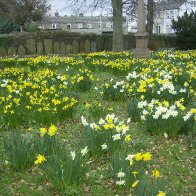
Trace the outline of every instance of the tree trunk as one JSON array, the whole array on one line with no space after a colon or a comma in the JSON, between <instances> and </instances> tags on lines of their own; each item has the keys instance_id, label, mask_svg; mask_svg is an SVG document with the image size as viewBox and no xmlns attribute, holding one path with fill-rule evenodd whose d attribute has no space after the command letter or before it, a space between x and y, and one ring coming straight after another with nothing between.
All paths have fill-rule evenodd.
<instances>
[{"instance_id":1,"label":"tree trunk","mask_svg":"<svg viewBox=\"0 0 196 196\"><path fill-rule=\"evenodd\" d=\"M154 18L154 0L148 0L147 9L147 21L146 30L149 34L149 42L151 39L153 30Z\"/></svg>"},{"instance_id":2,"label":"tree trunk","mask_svg":"<svg viewBox=\"0 0 196 196\"><path fill-rule=\"evenodd\" d=\"M120 52L124 50L123 37L123 22L122 7L123 5L122 0L112 0L113 16L113 41L112 50L115 52Z\"/></svg>"}]
</instances>

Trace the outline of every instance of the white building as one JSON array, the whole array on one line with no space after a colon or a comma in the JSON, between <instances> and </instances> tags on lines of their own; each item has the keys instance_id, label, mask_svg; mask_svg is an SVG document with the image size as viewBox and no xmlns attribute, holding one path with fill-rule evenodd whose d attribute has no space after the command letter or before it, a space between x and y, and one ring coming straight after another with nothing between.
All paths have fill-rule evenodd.
<instances>
[{"instance_id":1,"label":"white building","mask_svg":"<svg viewBox=\"0 0 196 196\"><path fill-rule=\"evenodd\" d=\"M172 28L172 22L173 18L176 22L178 20L178 16L182 17L187 10L187 12L189 15L193 10L195 13L196 9L196 0L162 0L157 3L154 21L154 25L153 32L159 34L165 34L174 33L174 31Z\"/></svg>"},{"instance_id":2,"label":"white building","mask_svg":"<svg viewBox=\"0 0 196 196\"><path fill-rule=\"evenodd\" d=\"M183 16L186 11L188 12L188 14L192 12L190 11L196 11L196 0L156 0L156 5L155 9L154 22L153 33L160 34L165 34L174 33L173 29L171 28L172 26L172 20L178 20L178 16ZM137 19L134 19L129 22L129 26L128 30L131 32L137 32Z\"/></svg>"}]
</instances>

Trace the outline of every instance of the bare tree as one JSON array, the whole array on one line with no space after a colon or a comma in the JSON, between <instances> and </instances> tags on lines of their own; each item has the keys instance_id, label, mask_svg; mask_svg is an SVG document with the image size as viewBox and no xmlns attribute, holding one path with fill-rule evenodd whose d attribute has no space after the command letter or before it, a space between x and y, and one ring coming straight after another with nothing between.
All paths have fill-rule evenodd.
<instances>
[{"instance_id":1,"label":"bare tree","mask_svg":"<svg viewBox=\"0 0 196 196\"><path fill-rule=\"evenodd\" d=\"M136 14L137 6L137 1L139 0L124 0L123 3L123 10L124 14L132 18L132 19L136 19L137 18Z\"/></svg>"},{"instance_id":2,"label":"bare tree","mask_svg":"<svg viewBox=\"0 0 196 196\"><path fill-rule=\"evenodd\" d=\"M80 13L82 8L86 11L88 10L92 10L90 11L100 8L108 8L108 10L112 10L113 20L113 51L122 51L124 50L123 37L123 0L104 0L106 1L100 0L94 0L89 3L89 1L85 0L72 0L68 7L67 8L73 7L75 12Z\"/></svg>"},{"instance_id":3,"label":"bare tree","mask_svg":"<svg viewBox=\"0 0 196 196\"><path fill-rule=\"evenodd\" d=\"M101 8L102 9L106 7L111 4L111 0L104 0L106 1L100 0L90 0L92 1L86 0L67 0L67 7L66 5L65 9L72 9L75 14L78 15L80 13L90 11L91 13L95 11L96 10Z\"/></svg>"},{"instance_id":4,"label":"bare tree","mask_svg":"<svg viewBox=\"0 0 196 196\"><path fill-rule=\"evenodd\" d=\"M90 1L84 0L72 0L70 5L69 8L73 6L76 13L80 13L81 9L84 9L84 11L88 11L90 10L94 11L96 9L104 7L107 7L113 11L109 13L112 13L113 17L113 51L121 51L124 49L123 46L123 15L129 16L131 18L137 20L137 8L138 0L108 0L104 1L100 0L94 0ZM156 4L155 0L147 0L146 2L145 0L146 14L147 23L146 26L146 30L149 34L149 38L150 40L152 35L153 29L155 12ZM177 0L180 1L184 1L182 0ZM169 4L169 0L167 3Z\"/></svg>"}]
</instances>

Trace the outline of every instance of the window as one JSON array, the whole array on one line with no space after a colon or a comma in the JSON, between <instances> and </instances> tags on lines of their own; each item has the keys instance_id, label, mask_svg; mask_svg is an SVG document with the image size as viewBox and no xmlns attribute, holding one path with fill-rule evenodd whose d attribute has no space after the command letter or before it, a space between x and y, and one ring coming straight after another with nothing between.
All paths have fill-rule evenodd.
<instances>
[{"instance_id":1,"label":"window","mask_svg":"<svg viewBox=\"0 0 196 196\"><path fill-rule=\"evenodd\" d=\"M44 29L44 25L39 25L40 30L41 29Z\"/></svg>"},{"instance_id":2,"label":"window","mask_svg":"<svg viewBox=\"0 0 196 196\"><path fill-rule=\"evenodd\" d=\"M87 23L87 28L90 29L92 28L92 24L91 23Z\"/></svg>"},{"instance_id":3,"label":"window","mask_svg":"<svg viewBox=\"0 0 196 196\"><path fill-rule=\"evenodd\" d=\"M113 25L109 22L106 23L106 28L111 28L112 26Z\"/></svg>"},{"instance_id":4,"label":"window","mask_svg":"<svg viewBox=\"0 0 196 196\"><path fill-rule=\"evenodd\" d=\"M79 29L83 28L83 24L82 23L78 23L78 28L81 28Z\"/></svg>"},{"instance_id":5,"label":"window","mask_svg":"<svg viewBox=\"0 0 196 196\"><path fill-rule=\"evenodd\" d=\"M156 33L159 34L160 34L160 26L158 24L156 27Z\"/></svg>"},{"instance_id":6,"label":"window","mask_svg":"<svg viewBox=\"0 0 196 196\"><path fill-rule=\"evenodd\" d=\"M174 10L170 11L170 18L172 18L173 20L174 16L174 11L172 11Z\"/></svg>"},{"instance_id":7,"label":"window","mask_svg":"<svg viewBox=\"0 0 196 196\"><path fill-rule=\"evenodd\" d=\"M57 24L52 24L52 29L56 29L57 28Z\"/></svg>"},{"instance_id":8,"label":"window","mask_svg":"<svg viewBox=\"0 0 196 196\"><path fill-rule=\"evenodd\" d=\"M172 25L166 25L166 33L171 33L172 31Z\"/></svg>"},{"instance_id":9,"label":"window","mask_svg":"<svg viewBox=\"0 0 196 196\"><path fill-rule=\"evenodd\" d=\"M172 31L172 25L170 25L170 31L172 34L173 29Z\"/></svg>"},{"instance_id":10,"label":"window","mask_svg":"<svg viewBox=\"0 0 196 196\"><path fill-rule=\"evenodd\" d=\"M67 25L67 29L71 29L71 24L69 22Z\"/></svg>"},{"instance_id":11,"label":"window","mask_svg":"<svg viewBox=\"0 0 196 196\"><path fill-rule=\"evenodd\" d=\"M167 26L166 24L166 33L169 33L169 29L170 29L168 24Z\"/></svg>"},{"instance_id":12,"label":"window","mask_svg":"<svg viewBox=\"0 0 196 196\"><path fill-rule=\"evenodd\" d=\"M169 19L170 18L169 11L166 11L166 18Z\"/></svg>"}]
</instances>

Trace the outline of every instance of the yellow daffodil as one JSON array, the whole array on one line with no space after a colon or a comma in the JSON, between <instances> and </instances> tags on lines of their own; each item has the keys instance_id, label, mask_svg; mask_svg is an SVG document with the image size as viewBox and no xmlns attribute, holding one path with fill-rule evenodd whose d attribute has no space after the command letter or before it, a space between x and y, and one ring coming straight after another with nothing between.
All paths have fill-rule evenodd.
<instances>
[{"instance_id":1,"label":"yellow daffodil","mask_svg":"<svg viewBox=\"0 0 196 196\"><path fill-rule=\"evenodd\" d=\"M47 132L47 129L45 128L40 128L40 134L42 138Z\"/></svg>"},{"instance_id":2,"label":"yellow daffodil","mask_svg":"<svg viewBox=\"0 0 196 196\"><path fill-rule=\"evenodd\" d=\"M130 142L131 140L131 135L129 133L127 136L126 134L125 141L126 142Z\"/></svg>"},{"instance_id":3,"label":"yellow daffodil","mask_svg":"<svg viewBox=\"0 0 196 196\"><path fill-rule=\"evenodd\" d=\"M147 153L143 154L143 159L144 161L148 161L151 160L152 156L148 151Z\"/></svg>"},{"instance_id":4,"label":"yellow daffodil","mask_svg":"<svg viewBox=\"0 0 196 196\"><path fill-rule=\"evenodd\" d=\"M57 129L57 127L53 125L52 124L49 128L48 133L48 135L52 137L53 136L54 136Z\"/></svg>"},{"instance_id":5,"label":"yellow daffodil","mask_svg":"<svg viewBox=\"0 0 196 196\"><path fill-rule=\"evenodd\" d=\"M135 156L135 160L138 161L142 160L143 156L142 153L136 153Z\"/></svg>"},{"instance_id":6,"label":"yellow daffodil","mask_svg":"<svg viewBox=\"0 0 196 196\"><path fill-rule=\"evenodd\" d=\"M41 164L46 161L46 159L43 155L39 154L38 154L37 158L34 163L36 164L34 165L38 165Z\"/></svg>"},{"instance_id":7,"label":"yellow daffodil","mask_svg":"<svg viewBox=\"0 0 196 196\"><path fill-rule=\"evenodd\" d=\"M156 169L152 170L152 176L156 178L159 178L160 176L160 172L155 168Z\"/></svg>"},{"instance_id":8,"label":"yellow daffodil","mask_svg":"<svg viewBox=\"0 0 196 196\"><path fill-rule=\"evenodd\" d=\"M159 191L159 193L155 196L166 196L166 193L165 193L161 191Z\"/></svg>"},{"instance_id":9,"label":"yellow daffodil","mask_svg":"<svg viewBox=\"0 0 196 196\"><path fill-rule=\"evenodd\" d=\"M135 181L131 186L133 188L135 188L139 182L139 180Z\"/></svg>"}]
</instances>

